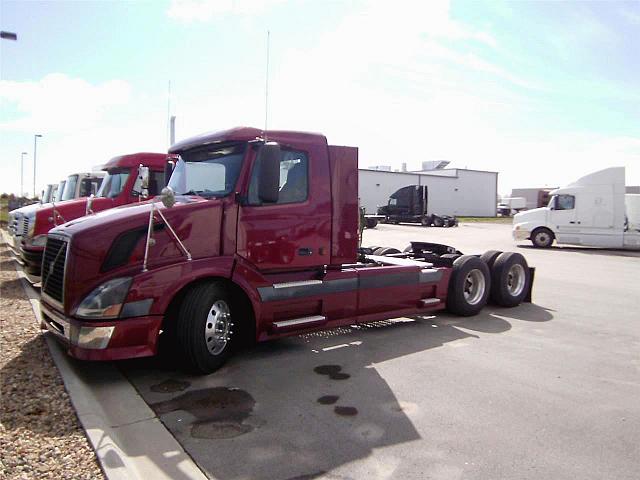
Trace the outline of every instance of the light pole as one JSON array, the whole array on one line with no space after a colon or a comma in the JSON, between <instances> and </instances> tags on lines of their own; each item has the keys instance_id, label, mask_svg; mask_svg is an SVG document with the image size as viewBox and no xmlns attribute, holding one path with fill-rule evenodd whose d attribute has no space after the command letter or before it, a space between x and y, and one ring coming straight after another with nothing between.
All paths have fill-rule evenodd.
<instances>
[{"instance_id":1,"label":"light pole","mask_svg":"<svg viewBox=\"0 0 640 480\"><path fill-rule=\"evenodd\" d=\"M33 195L35 198L36 194L36 161L37 143L37 139L42 137L42 135L40 134L35 134L34 137L34 150L33 171Z\"/></svg>"},{"instance_id":2,"label":"light pole","mask_svg":"<svg viewBox=\"0 0 640 480\"><path fill-rule=\"evenodd\" d=\"M23 183L23 170L24 156L27 155L27 152L22 152L21 155L20 172L20 176L21 180L20 181L20 196L22 197L24 196Z\"/></svg>"}]
</instances>

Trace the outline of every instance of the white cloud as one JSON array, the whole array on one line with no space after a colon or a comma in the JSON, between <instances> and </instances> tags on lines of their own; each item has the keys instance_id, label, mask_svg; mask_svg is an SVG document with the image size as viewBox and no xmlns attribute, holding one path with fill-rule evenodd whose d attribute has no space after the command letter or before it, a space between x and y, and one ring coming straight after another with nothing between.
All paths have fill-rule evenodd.
<instances>
[{"instance_id":1,"label":"white cloud","mask_svg":"<svg viewBox=\"0 0 640 480\"><path fill-rule=\"evenodd\" d=\"M208 21L218 16L227 14L244 15L253 15L260 14L277 4L284 2L286 0L172 0L170 7L167 11L167 15L171 18L187 22L198 21Z\"/></svg>"},{"instance_id":2,"label":"white cloud","mask_svg":"<svg viewBox=\"0 0 640 480\"><path fill-rule=\"evenodd\" d=\"M12 104L19 115L13 119L3 121L0 125L2 130L31 132L44 129L48 131L69 132L93 127L111 108L127 104L131 96L131 88L127 82L120 80L112 80L95 85L79 78L75 78L59 73L51 73L37 81L0 81L0 102Z\"/></svg>"}]
</instances>

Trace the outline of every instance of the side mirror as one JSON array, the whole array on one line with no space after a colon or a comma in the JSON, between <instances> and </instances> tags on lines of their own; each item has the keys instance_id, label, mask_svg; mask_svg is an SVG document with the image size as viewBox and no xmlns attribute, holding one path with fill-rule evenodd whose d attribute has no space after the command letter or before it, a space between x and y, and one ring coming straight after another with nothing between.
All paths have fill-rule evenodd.
<instances>
[{"instance_id":1,"label":"side mirror","mask_svg":"<svg viewBox=\"0 0 640 480\"><path fill-rule=\"evenodd\" d=\"M260 150L258 156L257 161L260 166L260 174L258 180L258 196L261 202L268 203L274 203L278 201L279 194L280 174L280 166L281 152L279 144L272 142L268 142L263 145Z\"/></svg>"},{"instance_id":2,"label":"side mirror","mask_svg":"<svg viewBox=\"0 0 640 480\"><path fill-rule=\"evenodd\" d=\"M86 215L92 214L94 213L92 210L92 204L95 197L94 194L91 194L87 199L85 214Z\"/></svg>"},{"instance_id":3,"label":"side mirror","mask_svg":"<svg viewBox=\"0 0 640 480\"><path fill-rule=\"evenodd\" d=\"M138 169L137 179L136 180L133 191L134 195L139 195L144 198L148 198L148 192L149 180L150 176L149 167L144 166L140 165Z\"/></svg>"},{"instance_id":4,"label":"side mirror","mask_svg":"<svg viewBox=\"0 0 640 480\"><path fill-rule=\"evenodd\" d=\"M172 188L167 186L162 189L160 197L162 202L165 207L170 208L175 204L175 194Z\"/></svg>"}]
</instances>

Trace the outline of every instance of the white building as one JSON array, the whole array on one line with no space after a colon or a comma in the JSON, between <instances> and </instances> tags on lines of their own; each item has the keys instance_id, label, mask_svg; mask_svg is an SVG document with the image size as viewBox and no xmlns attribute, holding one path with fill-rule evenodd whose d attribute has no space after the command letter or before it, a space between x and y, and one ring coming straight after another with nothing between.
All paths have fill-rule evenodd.
<instances>
[{"instance_id":1,"label":"white building","mask_svg":"<svg viewBox=\"0 0 640 480\"><path fill-rule=\"evenodd\" d=\"M390 195L400 188L410 185L428 185L428 213L462 216L496 216L498 172L492 172L452 168L415 172L394 172L366 169L359 169L359 196L361 206L365 207L367 213L377 213L377 207L387 204Z\"/></svg>"}]
</instances>

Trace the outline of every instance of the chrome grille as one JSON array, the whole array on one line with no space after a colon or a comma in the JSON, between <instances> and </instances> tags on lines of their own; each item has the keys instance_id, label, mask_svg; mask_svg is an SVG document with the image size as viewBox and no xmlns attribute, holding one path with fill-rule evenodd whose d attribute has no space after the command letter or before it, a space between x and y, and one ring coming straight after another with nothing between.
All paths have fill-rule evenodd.
<instances>
[{"instance_id":1,"label":"chrome grille","mask_svg":"<svg viewBox=\"0 0 640 480\"><path fill-rule=\"evenodd\" d=\"M22 221L22 230L21 235L25 237L28 235L29 227L29 217L27 216L25 216Z\"/></svg>"},{"instance_id":2,"label":"chrome grille","mask_svg":"<svg viewBox=\"0 0 640 480\"><path fill-rule=\"evenodd\" d=\"M42 291L48 296L62 304L64 296L64 283L65 269L68 241L63 238L48 236L43 258L42 271Z\"/></svg>"}]
</instances>

